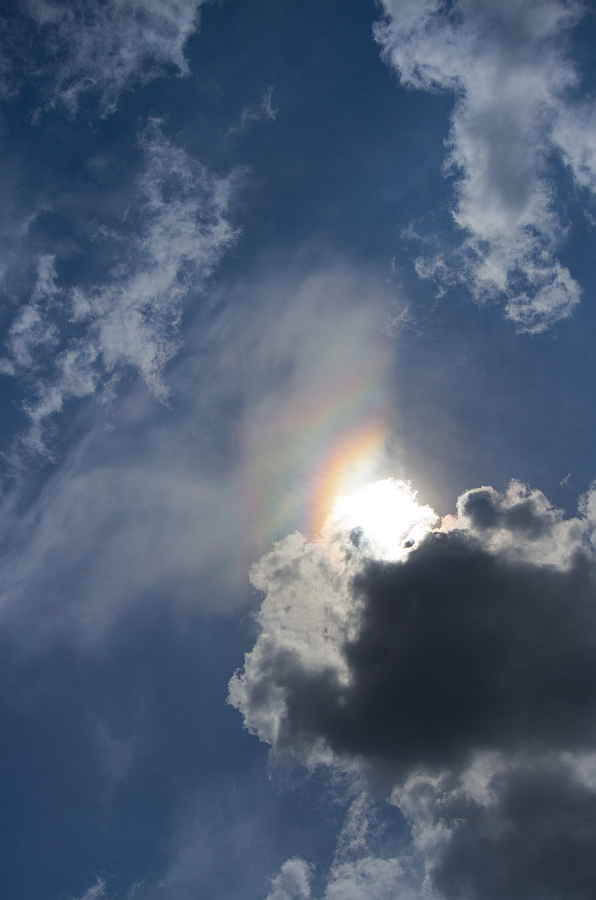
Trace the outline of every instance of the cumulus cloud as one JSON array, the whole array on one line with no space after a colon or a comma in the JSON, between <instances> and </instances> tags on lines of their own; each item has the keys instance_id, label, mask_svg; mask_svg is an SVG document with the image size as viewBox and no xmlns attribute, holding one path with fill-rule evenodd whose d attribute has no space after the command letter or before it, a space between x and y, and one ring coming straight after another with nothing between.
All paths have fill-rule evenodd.
<instances>
[{"instance_id":1,"label":"cumulus cloud","mask_svg":"<svg viewBox=\"0 0 596 900\"><path fill-rule=\"evenodd\" d=\"M578 758L551 755L537 758L478 758L461 779L433 778L423 774L413 776L393 794L393 802L400 807L412 825L414 844L424 864L424 883L431 896L484 898L545 896L555 900L588 898L593 895L596 878L593 849L596 833L596 793L594 779L594 757Z\"/></svg>"},{"instance_id":2,"label":"cumulus cloud","mask_svg":"<svg viewBox=\"0 0 596 900\"><path fill-rule=\"evenodd\" d=\"M596 701L594 682L596 622L591 518L584 516L565 521L539 491L525 491L515 482L504 496L488 488L467 492L459 500L460 516L431 531L427 517L400 525L395 540L403 549L395 562L374 558L375 548L357 528L312 542L295 533L281 542L253 568L253 584L266 593L259 616L262 632L241 673L232 682L231 699L243 712L248 726L278 750L302 754L305 759L329 758L327 754L370 759L406 772L421 764L434 768L466 766L474 753L491 749L518 751L528 746L583 750L596 740L590 721Z\"/></svg>"},{"instance_id":3,"label":"cumulus cloud","mask_svg":"<svg viewBox=\"0 0 596 900\"><path fill-rule=\"evenodd\" d=\"M322 538L309 541L295 534L280 542L253 570L254 585L265 593L258 618L261 633L230 685L230 701L242 711L246 726L281 755L291 755L310 765L325 765L352 773L377 772L394 785L392 799L410 824L411 844L395 857L395 876L414 878L416 858L419 884L438 897L496 898L542 896L583 898L593 894L596 878L590 850L596 836L596 609L593 490L582 502L581 515L567 520L539 493L514 482L503 495L487 487L466 492L459 500L457 517L445 517L440 529L421 517L418 532L396 519L394 558L377 558L364 529L341 530L328 526ZM344 858L351 882L378 857ZM389 871L386 863L374 862L375 871ZM383 895L363 889L366 897Z\"/></svg>"},{"instance_id":4,"label":"cumulus cloud","mask_svg":"<svg viewBox=\"0 0 596 900\"><path fill-rule=\"evenodd\" d=\"M100 112L104 116L114 111L121 93L138 83L144 84L161 74L174 70L180 75L188 75L188 66L183 52L187 39L198 28L200 0L79 0L65 4L47 0L28 0L23 5L24 22L10 22L10 32L5 40L7 47L4 59L15 65L15 52L21 67L25 61L22 38L27 16L36 25L37 41L41 43L47 55L47 63L26 64L26 68L35 81L41 80L49 106L63 105L73 116L77 111L83 94L90 91L98 98ZM11 75L9 62L5 61L6 94L17 76Z\"/></svg>"},{"instance_id":5,"label":"cumulus cloud","mask_svg":"<svg viewBox=\"0 0 596 900\"><path fill-rule=\"evenodd\" d=\"M236 235L226 216L232 178L217 178L163 135L158 120L151 120L140 140L148 163L137 181L135 206L128 214L134 228L116 235L98 227L98 238L119 245L122 257L103 284L58 288L54 257L46 253L39 258L37 280L28 303L22 306L8 332L7 355L2 362L3 374L28 375L34 391L25 408L32 424L25 443L39 452L44 449L43 429L48 417L61 410L66 399L86 397L127 367L139 373L155 395L163 400L167 395L162 376L165 365L179 348L178 332L183 301L189 290L198 291Z\"/></svg>"},{"instance_id":6,"label":"cumulus cloud","mask_svg":"<svg viewBox=\"0 0 596 900\"><path fill-rule=\"evenodd\" d=\"M444 285L466 282L476 300L505 299L507 314L522 331L540 332L559 319L569 317L580 298L580 287L555 255L566 234L566 224L558 208L552 160L562 157L578 184L593 193L595 186L595 121L593 104L577 105L570 96L580 79L568 52L568 34L586 11L582 4L563 0L510 1L496 5L485 0L458 0L449 4L439 0L383 0L385 18L375 26L375 34L387 62L395 69L403 85L421 90L448 90L456 95L444 171L457 176L453 216L465 239L454 254L418 258L418 275L435 279Z\"/></svg>"}]
</instances>

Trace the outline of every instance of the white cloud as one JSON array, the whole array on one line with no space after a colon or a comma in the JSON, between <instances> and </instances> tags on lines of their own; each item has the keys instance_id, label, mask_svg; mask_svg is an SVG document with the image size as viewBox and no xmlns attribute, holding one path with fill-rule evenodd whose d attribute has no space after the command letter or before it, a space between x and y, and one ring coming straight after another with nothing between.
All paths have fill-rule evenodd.
<instances>
[{"instance_id":1,"label":"white cloud","mask_svg":"<svg viewBox=\"0 0 596 900\"><path fill-rule=\"evenodd\" d=\"M340 448L343 440L377 422L381 431L391 418L386 386L391 369L391 345L382 331L387 307L384 285L339 263L306 271L298 261L295 271L269 272L265 277L222 288L227 308L207 332L200 352L210 354L209 346L217 348L217 358L208 357L220 386L233 385L243 396L241 484L246 505L252 507L251 530L258 539L258 555L282 535L299 528L307 532L315 530L312 513L318 488L324 481L330 454ZM388 435L379 433L380 443Z\"/></svg>"},{"instance_id":2,"label":"white cloud","mask_svg":"<svg viewBox=\"0 0 596 900\"><path fill-rule=\"evenodd\" d=\"M596 501L596 494L592 489L580 503L581 516L565 519L562 510L553 507L544 494L513 479L504 493L500 494L491 487L484 487L464 492L458 500L458 517L446 517L444 524L445 529L455 527L467 529L478 537L484 547L493 553L506 556L512 560L521 560L538 565L550 565L563 569L572 565L577 550L592 541L595 533L596 517L591 510Z\"/></svg>"},{"instance_id":3,"label":"white cloud","mask_svg":"<svg viewBox=\"0 0 596 900\"><path fill-rule=\"evenodd\" d=\"M106 0L100 3L93 0L59 3L52 0L27 0L24 7L37 26L46 51L54 57L54 63L44 74L49 75L48 101L51 105L62 104L74 115L77 111L83 92L91 91L98 95L101 113L105 116L114 110L122 92L137 83L146 83L169 69L175 69L181 76L189 73L184 51L187 39L197 29L199 9L202 0Z\"/></svg>"},{"instance_id":4,"label":"white cloud","mask_svg":"<svg viewBox=\"0 0 596 900\"><path fill-rule=\"evenodd\" d=\"M384 826L380 823L376 807L367 793L361 793L350 805L341 831L339 835L333 861L324 879L322 900L411 900L419 897L418 888L420 881L405 853L403 861L394 856L379 856L371 852L372 844L383 844ZM301 899L311 897L310 880L314 873L313 867L300 858L293 858L285 863L273 881L274 889L268 896L266 900L286 900L295 896ZM286 883L285 879L296 872L303 876L304 893L281 892L280 888Z\"/></svg>"},{"instance_id":5,"label":"white cloud","mask_svg":"<svg viewBox=\"0 0 596 900\"><path fill-rule=\"evenodd\" d=\"M403 882L404 869L397 858L369 857L355 861L343 862L334 866L331 871L324 895L324 900L381 900L404 900L413 894Z\"/></svg>"},{"instance_id":6,"label":"white cloud","mask_svg":"<svg viewBox=\"0 0 596 900\"><path fill-rule=\"evenodd\" d=\"M334 860L323 880L322 900L452 900L463 895L472 899L487 896L524 897L534 891L542 897L589 896L593 883L592 851L595 825L594 814L596 791L594 755L554 755L512 758L490 753L477 755L457 779L447 772L439 773L417 772L393 788L388 802L399 809L409 827L409 833L402 833L397 842L388 840L383 807L364 793L351 805L338 840ZM314 870L305 861L295 858L284 865L273 883L281 883L285 865L302 866L312 877ZM364 835L354 843L346 842L346 833L363 829ZM282 893L269 895L282 900L295 895ZM393 854L382 855L383 848L393 847ZM570 847L574 865L569 869Z\"/></svg>"},{"instance_id":7,"label":"white cloud","mask_svg":"<svg viewBox=\"0 0 596 900\"><path fill-rule=\"evenodd\" d=\"M557 0L508 1L496 5L488 0L458 0L450 5L440 0L382 0L386 18L375 26L375 34L385 57L405 86L430 91L439 89L452 91L456 98L444 169L457 175L453 218L465 237L458 252L449 257L420 258L417 265L419 276L435 278L444 284L466 282L477 301L505 298L507 315L524 331L540 332L557 320L570 316L580 297L580 287L555 255L566 234L566 225L556 207L556 189L549 164L559 152L581 186L595 190L595 115L593 105L578 106L571 101L569 91L578 84L578 75L567 53L567 35L585 11L580 3Z\"/></svg>"},{"instance_id":8,"label":"white cloud","mask_svg":"<svg viewBox=\"0 0 596 900\"><path fill-rule=\"evenodd\" d=\"M57 294L55 260L51 254L42 254L37 260L37 278L28 303L21 307L8 332L7 348L11 358L1 360L4 374L15 374L18 369L36 369L34 354L37 347L55 347L58 342L58 327L48 318L48 313L55 304L55 298Z\"/></svg>"},{"instance_id":9,"label":"white cloud","mask_svg":"<svg viewBox=\"0 0 596 900\"><path fill-rule=\"evenodd\" d=\"M411 900L417 896L404 879L403 867L397 858L384 858L371 856L356 860L339 862L333 865L327 876L322 900ZM273 880L273 887L265 900L307 900L312 896L309 880L312 875L312 866L298 857L294 857L283 864L278 875Z\"/></svg>"},{"instance_id":10,"label":"white cloud","mask_svg":"<svg viewBox=\"0 0 596 900\"><path fill-rule=\"evenodd\" d=\"M32 424L24 443L35 451L44 451L43 428L48 417L61 410L66 399L89 396L116 374L130 368L140 374L155 396L163 400L168 395L162 378L165 365L179 349L179 328L183 301L190 290L198 293L224 252L235 241L236 233L225 216L233 178L218 178L164 137L158 120L151 120L140 141L147 158L147 166L137 182L136 203L130 214L139 218L138 233L114 235L125 253L104 284L58 289L54 261L50 254L40 256L38 279L28 303L20 310L9 331L4 374L22 374L25 369L35 374L34 396L24 405ZM74 334L61 340L67 344L48 361L46 348L55 349L65 328Z\"/></svg>"},{"instance_id":11,"label":"white cloud","mask_svg":"<svg viewBox=\"0 0 596 900\"><path fill-rule=\"evenodd\" d=\"M272 880L272 888L267 896L267 900L307 900L311 897L310 880L312 876L312 867L299 857L294 857L283 864L279 872Z\"/></svg>"},{"instance_id":12,"label":"white cloud","mask_svg":"<svg viewBox=\"0 0 596 900\"><path fill-rule=\"evenodd\" d=\"M9 621L29 648L63 635L83 647L94 646L123 614L141 600L157 596L174 598L178 610L195 607L222 612L244 602L242 559L233 559L243 538L235 519L233 484L185 465L176 444L182 436L176 429L160 452L155 447L149 458L128 463L117 459L93 464L93 449L86 455L83 448L65 463L25 514L19 515L8 500L2 510L2 542L5 548L0 586L0 607L4 628Z\"/></svg>"},{"instance_id":13,"label":"white cloud","mask_svg":"<svg viewBox=\"0 0 596 900\"><path fill-rule=\"evenodd\" d=\"M106 896L106 884L105 880L101 878L97 878L96 884L88 889L80 896L79 900L100 900Z\"/></svg>"},{"instance_id":14,"label":"white cloud","mask_svg":"<svg viewBox=\"0 0 596 900\"><path fill-rule=\"evenodd\" d=\"M578 185L596 195L596 108L588 102L574 106L569 105L561 111L554 130L554 139L560 148L566 163L572 171Z\"/></svg>"}]
</instances>

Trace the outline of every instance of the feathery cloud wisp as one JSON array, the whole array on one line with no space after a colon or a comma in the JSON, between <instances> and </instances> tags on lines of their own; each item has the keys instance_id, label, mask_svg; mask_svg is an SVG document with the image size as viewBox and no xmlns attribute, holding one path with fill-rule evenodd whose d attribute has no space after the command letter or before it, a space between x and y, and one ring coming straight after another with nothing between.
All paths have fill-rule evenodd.
<instances>
[{"instance_id":1,"label":"feathery cloud wisp","mask_svg":"<svg viewBox=\"0 0 596 900\"><path fill-rule=\"evenodd\" d=\"M197 292L237 235L226 216L233 178L218 178L163 135L159 121L152 119L140 139L148 163L138 180L134 213L138 220L138 230L114 236L124 252L104 284L58 289L55 261L50 253L39 258L37 281L28 303L21 308L9 331L8 354L1 364L4 374L28 374L34 378L34 394L25 407L32 424L24 443L34 450L44 451L43 429L48 417L61 410L66 399L89 396L103 383L127 368L137 371L158 399L168 396L162 377L165 366L179 348L178 334L183 300L190 290ZM62 349L48 358L48 350L54 350L62 341ZM75 332L71 337L62 334L67 327Z\"/></svg>"},{"instance_id":2,"label":"feathery cloud wisp","mask_svg":"<svg viewBox=\"0 0 596 900\"><path fill-rule=\"evenodd\" d=\"M169 69L175 69L181 75L188 75L188 65L184 55L184 47L188 37L198 28L198 13L202 0L109 0L100 4L85 0L65 4L46 0L27 0L24 9L37 27L44 46L53 59L40 74L48 80L44 90L50 106L63 105L73 116L77 112L83 93L91 91L98 95L100 112L104 116L114 111L122 92L137 83L146 83Z\"/></svg>"}]
</instances>

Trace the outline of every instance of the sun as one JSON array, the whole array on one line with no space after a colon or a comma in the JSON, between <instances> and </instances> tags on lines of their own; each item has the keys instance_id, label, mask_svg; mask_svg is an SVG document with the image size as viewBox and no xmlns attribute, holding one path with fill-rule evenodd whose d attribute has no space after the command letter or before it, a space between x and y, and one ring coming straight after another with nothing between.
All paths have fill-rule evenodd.
<instances>
[{"instance_id":1,"label":"sun","mask_svg":"<svg viewBox=\"0 0 596 900\"><path fill-rule=\"evenodd\" d=\"M343 435L335 442L320 468L321 472L313 497L310 531L314 533L320 532L334 508L338 497L351 494L361 489L380 476L385 463L385 447L387 432L385 425L379 421L371 421L368 426L348 435Z\"/></svg>"},{"instance_id":2,"label":"sun","mask_svg":"<svg viewBox=\"0 0 596 900\"><path fill-rule=\"evenodd\" d=\"M391 478L387 478L368 485L363 489L349 495L337 497L332 512L322 530L323 537L334 537L342 533L359 533L359 545L365 554L377 559L395 561L405 558L409 549L437 525L439 519L431 506L422 506L417 501L417 492L406 482Z\"/></svg>"}]
</instances>

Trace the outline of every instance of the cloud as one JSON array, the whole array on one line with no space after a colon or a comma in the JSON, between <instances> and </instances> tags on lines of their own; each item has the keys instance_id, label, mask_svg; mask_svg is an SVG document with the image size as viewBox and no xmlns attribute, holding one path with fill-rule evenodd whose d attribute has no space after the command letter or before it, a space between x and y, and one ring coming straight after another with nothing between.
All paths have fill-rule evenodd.
<instances>
[{"instance_id":1,"label":"cloud","mask_svg":"<svg viewBox=\"0 0 596 900\"><path fill-rule=\"evenodd\" d=\"M294 273L270 270L222 284L206 304L196 304L187 316L184 348L170 364L162 382L169 393L168 404L158 404L142 372L124 384L107 405L98 387L112 376L96 365L97 394L64 414L65 426L77 437L44 476L32 465L0 504L0 545L3 563L0 581L0 623L30 647L70 638L79 646L92 646L138 603L166 602L178 614L191 608L226 615L248 601L247 569L282 529L302 527L309 522L312 487L337 435L357 428L384 404L383 383L392 361L382 331L384 308L379 284L338 264L327 271L299 265ZM177 331L172 331L171 348L177 348Z\"/></svg>"},{"instance_id":2,"label":"cloud","mask_svg":"<svg viewBox=\"0 0 596 900\"><path fill-rule=\"evenodd\" d=\"M240 130L251 122L262 121L275 121L276 119L278 110L274 108L272 101L273 87L269 87L263 94L260 103L257 107L245 105L242 110L240 120Z\"/></svg>"},{"instance_id":3,"label":"cloud","mask_svg":"<svg viewBox=\"0 0 596 900\"><path fill-rule=\"evenodd\" d=\"M311 896L310 881L312 874L312 868L302 859L295 857L285 862L282 866L279 873L272 881L272 888L268 895L266 900L308 900Z\"/></svg>"},{"instance_id":4,"label":"cloud","mask_svg":"<svg viewBox=\"0 0 596 900\"><path fill-rule=\"evenodd\" d=\"M390 855L380 856L371 852L375 843L380 846L384 829L378 820L373 802L366 793L360 793L350 805L340 834L332 863L323 879L322 900L393 900L398 897L402 900L414 900L420 896L418 889L421 879L414 876L411 863ZM295 857L284 864L273 881L274 888L266 900L284 900L295 896L301 899L312 897L310 883L315 873L314 868L303 860ZM286 874L300 873L302 893L282 892L285 885Z\"/></svg>"},{"instance_id":5,"label":"cloud","mask_svg":"<svg viewBox=\"0 0 596 900\"><path fill-rule=\"evenodd\" d=\"M583 898L593 894L596 878L590 849L596 836L596 623L595 492L585 496L578 518L566 519L539 493L514 482L503 495L488 487L465 492L458 502L458 517L447 517L439 530L429 522L413 539L401 520L396 520L394 561L374 557L374 546L356 529L341 531L328 526L323 537L312 541L295 534L282 541L253 568L253 584L265 594L258 617L260 636L230 684L230 702L242 711L247 728L269 743L278 756L294 756L311 766L324 765L358 777L373 772L393 786L392 800L410 824L411 844L405 841L393 864L371 855L348 856L333 870L324 897L358 896L353 886L366 870L395 879L407 876L403 890L417 879L435 896L482 898L543 896ZM331 892L340 871L346 873L348 888ZM392 896L388 893L362 887L364 897Z\"/></svg>"},{"instance_id":6,"label":"cloud","mask_svg":"<svg viewBox=\"0 0 596 900\"><path fill-rule=\"evenodd\" d=\"M106 896L106 884L105 880L101 878L97 878L96 884L91 887L84 892L78 900L99 900Z\"/></svg>"},{"instance_id":7,"label":"cloud","mask_svg":"<svg viewBox=\"0 0 596 900\"><path fill-rule=\"evenodd\" d=\"M49 106L63 105L73 116L77 113L83 93L90 92L97 98L101 115L105 116L114 111L122 92L138 84L144 84L161 74L176 70L180 76L188 74L188 66L184 54L185 41L198 29L200 0L107 0L101 3L94 0L78 0L67 4L44 0L27 0L22 7L23 21L10 22L10 34L5 40L5 95L13 87L17 74L12 75L9 69L25 63L29 76L42 85L42 91ZM46 62L28 60L24 48L23 35L29 24L27 18L35 24L37 46L41 45L47 57Z\"/></svg>"},{"instance_id":8,"label":"cloud","mask_svg":"<svg viewBox=\"0 0 596 900\"><path fill-rule=\"evenodd\" d=\"M445 777L434 779L422 774L411 777L404 786L394 792L393 799L410 821L416 846L424 864L426 887L431 896L485 898L510 897L514 900L535 896L579 900L592 896L596 882L593 848L596 837L596 785L594 781L594 758L547 758L481 759L455 784Z\"/></svg>"},{"instance_id":9,"label":"cloud","mask_svg":"<svg viewBox=\"0 0 596 900\"><path fill-rule=\"evenodd\" d=\"M341 862L333 865L328 875L323 895L323 900L392 900L397 896L402 900L414 899L414 895L404 884L402 865L396 858L367 857L356 861ZM309 900L312 895L310 884L312 873L312 866L299 857L294 857L283 864L278 875L274 878L271 892L267 896L266 900Z\"/></svg>"},{"instance_id":10,"label":"cloud","mask_svg":"<svg viewBox=\"0 0 596 900\"><path fill-rule=\"evenodd\" d=\"M163 380L163 369L179 348L178 335L183 301L190 291L198 292L226 249L234 242L236 235L226 216L233 178L218 178L164 136L158 120L152 119L139 139L147 161L144 172L137 179L135 203L128 216L133 229L119 234L97 227L97 240L111 242L120 249L120 259L104 283L87 286L58 287L54 256L46 253L39 256L37 280L27 304L22 306L8 332L7 355L2 362L3 374L29 375L33 396L24 405L32 425L23 443L37 452L44 451L44 429L47 418L62 410L66 399L87 397L127 368L139 373L157 398L164 399L168 395Z\"/></svg>"},{"instance_id":11,"label":"cloud","mask_svg":"<svg viewBox=\"0 0 596 900\"><path fill-rule=\"evenodd\" d=\"M450 4L437 0L383 0L385 18L374 29L386 61L395 69L403 86L429 91L448 90L456 95L444 171L457 174L453 219L465 237L456 252L418 259L417 274L446 285L464 282L478 301L505 299L507 314L522 331L538 332L571 315L580 298L580 287L556 255L568 229L558 206L552 162L561 156L579 185L593 193L595 186L595 117L593 104L578 105L570 96L580 79L568 52L568 34L586 12L582 4L560 0L537 0L521 3L510 0L497 6L485 0L458 0Z\"/></svg>"},{"instance_id":12,"label":"cloud","mask_svg":"<svg viewBox=\"0 0 596 900\"><path fill-rule=\"evenodd\" d=\"M266 594L259 615L261 633L254 649L247 656L244 670L231 683L231 699L243 712L247 726L279 751L295 753L308 760L361 757L406 773L417 766L464 768L474 753L488 750L517 751L529 746L577 750L592 746L596 737L590 722L596 704L594 639L596 632L592 519L585 516L565 521L540 492L528 492L515 482L504 496L488 488L468 492L459 499L460 518L446 523L447 530L432 530L424 517L417 535L408 527L396 537L406 555L394 563L369 557L370 546L357 530L333 533L330 540L309 541L298 533L283 540L253 568L253 583Z\"/></svg>"},{"instance_id":13,"label":"cloud","mask_svg":"<svg viewBox=\"0 0 596 900\"><path fill-rule=\"evenodd\" d=\"M153 447L134 462L126 460L126 440L119 441L123 453L93 459L102 444L101 439L85 453L83 446L65 462L26 511L19 510L15 496L4 502L2 513L3 574L0 583L0 605L2 626L32 649L57 639L69 639L83 647L95 646L121 616L141 601L149 603L160 597L175 603L177 611L193 608L224 612L246 601L240 566L229 559L242 537L234 520L233 480L229 483L200 468L184 464L184 455L176 445L182 434L176 428L161 449Z\"/></svg>"}]
</instances>

